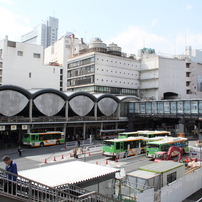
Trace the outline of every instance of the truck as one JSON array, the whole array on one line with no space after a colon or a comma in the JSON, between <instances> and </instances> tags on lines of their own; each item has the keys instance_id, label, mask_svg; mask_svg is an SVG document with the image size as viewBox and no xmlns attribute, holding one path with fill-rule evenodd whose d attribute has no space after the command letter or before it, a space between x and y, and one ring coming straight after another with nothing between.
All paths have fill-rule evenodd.
<instances>
[{"instance_id":1,"label":"truck","mask_svg":"<svg viewBox=\"0 0 202 202\"><path fill-rule=\"evenodd\" d=\"M168 151L169 152L162 151L156 152L155 155L154 163L156 163L163 160L171 160L172 156L177 156L178 154L178 162L182 159L182 155L184 151L183 150L182 148L174 146L171 146ZM172 154L173 153L175 154Z\"/></svg>"}]
</instances>

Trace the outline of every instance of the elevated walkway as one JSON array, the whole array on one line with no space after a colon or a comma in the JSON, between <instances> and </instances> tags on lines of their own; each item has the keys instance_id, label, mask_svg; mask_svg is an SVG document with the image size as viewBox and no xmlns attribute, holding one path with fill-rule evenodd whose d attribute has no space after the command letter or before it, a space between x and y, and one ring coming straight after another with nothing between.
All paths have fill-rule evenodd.
<instances>
[{"instance_id":1,"label":"elevated walkway","mask_svg":"<svg viewBox=\"0 0 202 202\"><path fill-rule=\"evenodd\" d=\"M9 181L10 185L11 189L9 194L9 188L8 191L4 191L4 187L6 183L8 181L5 177L6 173L11 174L10 172L4 171L6 170L0 168L0 201L13 202L24 201L29 202L36 201L43 202L41 201L52 202L78 202L83 201L88 202L118 202L118 200L114 199L98 193L96 192L90 192L86 190L79 187L73 185L67 184L60 189L56 189L43 184L18 175L13 174L11 175L17 176L17 180L16 183L12 181ZM16 191L15 195L12 191Z\"/></svg>"}]
</instances>

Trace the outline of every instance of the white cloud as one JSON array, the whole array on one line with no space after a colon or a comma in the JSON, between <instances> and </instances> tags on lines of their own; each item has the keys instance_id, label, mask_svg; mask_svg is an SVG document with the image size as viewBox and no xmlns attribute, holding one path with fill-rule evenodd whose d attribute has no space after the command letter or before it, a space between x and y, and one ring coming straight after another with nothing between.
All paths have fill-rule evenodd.
<instances>
[{"instance_id":1,"label":"white cloud","mask_svg":"<svg viewBox=\"0 0 202 202\"><path fill-rule=\"evenodd\" d=\"M0 0L0 2L7 3L8 4L12 4L13 2L9 0Z\"/></svg>"},{"instance_id":2,"label":"white cloud","mask_svg":"<svg viewBox=\"0 0 202 202\"><path fill-rule=\"evenodd\" d=\"M0 23L0 39L5 38L6 35L8 35L8 37L10 40L14 40L18 41L20 40L20 36L28 32L31 28L28 26L23 25L23 24L27 24L28 20L27 18L23 18L22 16L16 15L15 15L10 11L9 10L2 7L0 7L0 19L7 19L5 20L1 20Z\"/></svg>"},{"instance_id":3,"label":"white cloud","mask_svg":"<svg viewBox=\"0 0 202 202\"><path fill-rule=\"evenodd\" d=\"M153 19L151 27L152 25L152 27L156 25L154 24L156 24L158 20L157 19Z\"/></svg>"},{"instance_id":4,"label":"white cloud","mask_svg":"<svg viewBox=\"0 0 202 202\"><path fill-rule=\"evenodd\" d=\"M186 6L187 11L188 9L189 11L192 7L192 5L188 4Z\"/></svg>"},{"instance_id":5,"label":"white cloud","mask_svg":"<svg viewBox=\"0 0 202 202\"><path fill-rule=\"evenodd\" d=\"M155 49L156 53L163 53L172 55L175 54L184 54L185 52L185 46L192 46L192 49L200 49L202 44L202 35L189 32L185 33L186 32L180 32L175 35L169 35L169 33L165 36L161 36L151 33L150 33L139 27L135 26L130 26L127 30L123 31L116 36L112 38L105 41L107 45L113 42L115 43L122 48L122 52L125 52L131 54L137 54L138 50L143 48L143 47Z\"/></svg>"}]
</instances>

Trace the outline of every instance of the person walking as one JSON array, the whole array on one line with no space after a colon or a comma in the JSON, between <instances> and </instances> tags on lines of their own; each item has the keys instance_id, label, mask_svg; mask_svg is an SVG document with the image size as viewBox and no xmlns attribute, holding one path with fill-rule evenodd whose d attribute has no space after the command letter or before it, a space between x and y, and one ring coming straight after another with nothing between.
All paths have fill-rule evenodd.
<instances>
[{"instance_id":1,"label":"person walking","mask_svg":"<svg viewBox=\"0 0 202 202\"><path fill-rule=\"evenodd\" d=\"M6 165L5 170L11 173L8 173L6 173L6 177L7 181L5 181L4 188L4 192L10 193L11 194L16 195L16 184L17 176L15 176L11 174L9 174L12 173L17 175L18 174L17 169L17 164L12 160L11 160L9 156L4 156L2 159Z\"/></svg>"},{"instance_id":2,"label":"person walking","mask_svg":"<svg viewBox=\"0 0 202 202\"><path fill-rule=\"evenodd\" d=\"M18 150L19 156L22 156L22 150L20 146L19 145Z\"/></svg>"}]
</instances>

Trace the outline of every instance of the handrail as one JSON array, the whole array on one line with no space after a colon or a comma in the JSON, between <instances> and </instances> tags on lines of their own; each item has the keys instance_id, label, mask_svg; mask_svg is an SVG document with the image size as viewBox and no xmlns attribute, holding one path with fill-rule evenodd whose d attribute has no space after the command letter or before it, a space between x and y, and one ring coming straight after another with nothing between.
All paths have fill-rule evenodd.
<instances>
[{"instance_id":1,"label":"handrail","mask_svg":"<svg viewBox=\"0 0 202 202\"><path fill-rule=\"evenodd\" d=\"M86 202L91 201L114 202L118 202L118 200L111 198L101 194L95 192L91 192L77 186L69 184L62 185L55 187L51 187L46 185L22 176L11 173L1 168L0 169L0 194L6 197L14 198L23 201L31 202L32 201L36 201L43 202L41 201L52 202L72 202ZM17 181L14 181L6 179L6 174L12 175L17 177ZM5 185L7 188L7 190L4 189Z\"/></svg>"}]
</instances>

